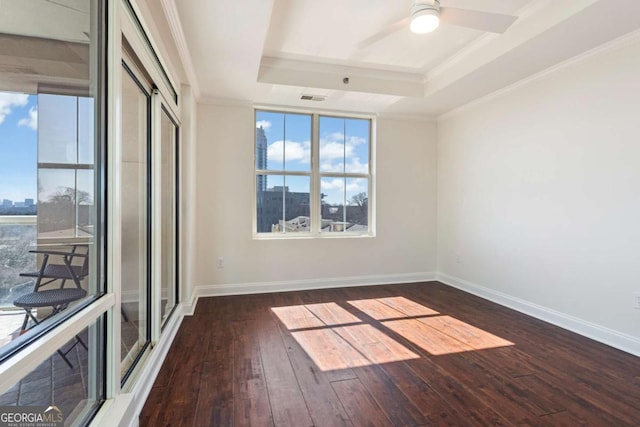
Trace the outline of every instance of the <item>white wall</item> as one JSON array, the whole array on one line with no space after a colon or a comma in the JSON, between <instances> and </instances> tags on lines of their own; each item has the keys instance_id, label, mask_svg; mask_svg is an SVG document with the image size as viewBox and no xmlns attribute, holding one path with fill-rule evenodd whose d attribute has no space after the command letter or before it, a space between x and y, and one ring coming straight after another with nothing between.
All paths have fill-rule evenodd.
<instances>
[{"instance_id":1,"label":"white wall","mask_svg":"<svg viewBox=\"0 0 640 427\"><path fill-rule=\"evenodd\" d=\"M636 36L440 121L438 127L438 269L450 282L472 287L500 299L501 294L518 305L518 299L539 315L549 309L549 318L610 342L640 352L640 310L633 308L633 292L640 292L640 37Z\"/></svg>"},{"instance_id":2,"label":"white wall","mask_svg":"<svg viewBox=\"0 0 640 427\"><path fill-rule=\"evenodd\" d=\"M436 155L435 124L393 120L377 120L377 237L371 238L268 240L253 240L252 235L252 207L254 171L254 135L253 110L248 106L219 106L198 104L197 195L196 256L194 278L196 286L229 285L225 290L232 292L235 285L370 276L399 277L426 277L424 273L434 273L436 264ZM216 258L224 257L225 269L216 269Z\"/></svg>"}]
</instances>

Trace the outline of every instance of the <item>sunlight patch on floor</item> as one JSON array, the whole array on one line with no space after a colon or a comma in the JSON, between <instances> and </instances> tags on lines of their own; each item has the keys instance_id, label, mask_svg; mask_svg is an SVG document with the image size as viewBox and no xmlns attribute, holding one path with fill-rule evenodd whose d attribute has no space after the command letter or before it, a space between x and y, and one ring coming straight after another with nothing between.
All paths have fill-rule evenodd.
<instances>
[{"instance_id":1,"label":"sunlight patch on floor","mask_svg":"<svg viewBox=\"0 0 640 427\"><path fill-rule=\"evenodd\" d=\"M352 368L420 358L421 356L397 341L398 336L434 356L509 346L513 343L474 326L403 297L399 297L353 300L347 302L353 309L348 310L335 302L277 307L270 308L320 370L326 371ZM362 314L379 322L373 325L363 320Z\"/></svg>"}]
</instances>

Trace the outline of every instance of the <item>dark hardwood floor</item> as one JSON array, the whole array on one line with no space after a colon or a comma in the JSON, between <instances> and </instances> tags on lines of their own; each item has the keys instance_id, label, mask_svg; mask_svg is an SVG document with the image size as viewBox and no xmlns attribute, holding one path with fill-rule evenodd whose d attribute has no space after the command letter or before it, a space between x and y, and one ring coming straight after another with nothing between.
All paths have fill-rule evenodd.
<instances>
[{"instance_id":1,"label":"dark hardwood floor","mask_svg":"<svg viewBox=\"0 0 640 427\"><path fill-rule=\"evenodd\" d=\"M141 426L428 426L433 425L470 426L500 425L509 426L640 426L640 359L596 342L436 282L199 299L195 315L185 318L155 383L140 417Z\"/></svg>"}]
</instances>

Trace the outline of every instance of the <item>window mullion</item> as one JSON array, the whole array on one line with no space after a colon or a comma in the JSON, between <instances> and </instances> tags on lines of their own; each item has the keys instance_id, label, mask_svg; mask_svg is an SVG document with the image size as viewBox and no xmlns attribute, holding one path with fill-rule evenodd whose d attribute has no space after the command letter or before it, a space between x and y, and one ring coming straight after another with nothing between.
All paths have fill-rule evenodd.
<instances>
[{"instance_id":1,"label":"window mullion","mask_svg":"<svg viewBox=\"0 0 640 427\"><path fill-rule=\"evenodd\" d=\"M319 234L322 220L321 203L321 182L319 170L319 153L320 149L319 132L319 116L315 113L312 117L312 127L311 158L311 187L310 204L311 234Z\"/></svg>"}]
</instances>

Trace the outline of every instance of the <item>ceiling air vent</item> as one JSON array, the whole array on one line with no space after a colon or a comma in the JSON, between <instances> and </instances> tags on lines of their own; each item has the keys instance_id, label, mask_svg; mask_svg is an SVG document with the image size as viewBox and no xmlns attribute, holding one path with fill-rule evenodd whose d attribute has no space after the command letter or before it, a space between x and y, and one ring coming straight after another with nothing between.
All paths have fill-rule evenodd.
<instances>
[{"instance_id":1,"label":"ceiling air vent","mask_svg":"<svg viewBox=\"0 0 640 427\"><path fill-rule=\"evenodd\" d=\"M322 95L312 95L302 94L300 98L301 100L320 101L324 101L326 98L326 96Z\"/></svg>"}]
</instances>

